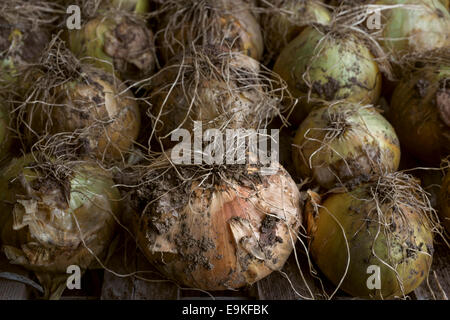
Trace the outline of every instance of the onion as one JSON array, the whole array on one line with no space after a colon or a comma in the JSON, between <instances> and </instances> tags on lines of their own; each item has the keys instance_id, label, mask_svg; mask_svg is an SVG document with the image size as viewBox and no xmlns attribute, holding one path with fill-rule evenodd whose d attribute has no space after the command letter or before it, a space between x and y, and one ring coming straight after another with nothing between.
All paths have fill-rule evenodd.
<instances>
[{"instance_id":1,"label":"onion","mask_svg":"<svg viewBox=\"0 0 450 320\"><path fill-rule=\"evenodd\" d=\"M149 10L150 0L109 0L111 6L116 7L119 9L137 13L142 14L147 13Z\"/></svg>"},{"instance_id":2,"label":"onion","mask_svg":"<svg viewBox=\"0 0 450 320\"><path fill-rule=\"evenodd\" d=\"M271 0L267 5L262 16L261 23L264 33L265 44L268 51L276 58L281 50L300 33L308 25L312 23L317 23L326 25L330 22L331 16L327 8L320 2L316 0Z\"/></svg>"},{"instance_id":3,"label":"onion","mask_svg":"<svg viewBox=\"0 0 450 320\"><path fill-rule=\"evenodd\" d=\"M113 11L96 17L90 20L79 30L73 30L68 33L68 45L71 51L78 57L89 57L94 58L84 60L91 63L95 66L110 72L116 71L118 76L123 80L136 79L140 80L153 74L156 60L153 35L152 31L146 27L145 21L127 14Z\"/></svg>"},{"instance_id":4,"label":"onion","mask_svg":"<svg viewBox=\"0 0 450 320\"><path fill-rule=\"evenodd\" d=\"M293 159L296 170L300 177L304 178L311 177L321 186L325 188L331 188L346 183L355 184L368 179L376 173L394 172L398 168L400 161L400 147L398 139L393 128L386 119L370 106L361 106L356 104L342 103L323 107L313 110L298 128L293 144Z\"/></svg>"},{"instance_id":5,"label":"onion","mask_svg":"<svg viewBox=\"0 0 450 320\"><path fill-rule=\"evenodd\" d=\"M104 71L80 64L67 49L61 46L61 42L56 42L40 64L28 70L27 75L34 82L34 86L27 91L26 98L19 108L19 117L23 127L22 140L29 144L38 142L38 146L43 146L52 150L52 154L56 153L66 156L92 156L105 160L121 160L131 147L138 135L140 127L140 112L137 104L131 92L125 88L123 84L111 74ZM37 103L28 103L28 101L37 101Z\"/></svg>"},{"instance_id":6,"label":"onion","mask_svg":"<svg viewBox=\"0 0 450 320\"><path fill-rule=\"evenodd\" d=\"M379 0L374 3L377 5L404 5L403 7L387 8L382 10L382 40L380 41L385 50L387 55L395 62L401 62L404 55L426 55L426 52L436 49L450 47L450 39L448 31L450 27L450 14L447 9L439 0Z\"/></svg>"},{"instance_id":7,"label":"onion","mask_svg":"<svg viewBox=\"0 0 450 320\"><path fill-rule=\"evenodd\" d=\"M342 32L334 31L324 26L307 28L283 49L274 66L274 72L278 73L288 84L290 92L301 100L290 120L291 123L298 124L304 119L318 99L327 101L342 100L364 104L375 104L379 97L381 88L381 75L373 56L364 42L351 32Z\"/></svg>"},{"instance_id":8,"label":"onion","mask_svg":"<svg viewBox=\"0 0 450 320\"><path fill-rule=\"evenodd\" d=\"M431 165L439 165L441 159L450 153L450 65L434 66L431 65L413 72L407 73L397 86L392 97L391 104L390 119L395 128L403 147L410 153L424 162Z\"/></svg>"},{"instance_id":9,"label":"onion","mask_svg":"<svg viewBox=\"0 0 450 320\"><path fill-rule=\"evenodd\" d=\"M171 146L169 134L175 129L182 128L192 132L194 125L194 121L201 121L204 129L212 128L223 129L252 129L265 128L267 123L278 114L287 110L290 106L280 106L284 90L279 88L282 84L280 79L264 68L255 60L243 54L218 50L214 48L204 48L174 60L157 74L154 87L149 95L153 105L151 116L156 135L167 146Z\"/></svg>"},{"instance_id":10,"label":"onion","mask_svg":"<svg viewBox=\"0 0 450 320\"><path fill-rule=\"evenodd\" d=\"M36 162L31 154L18 159L13 159L9 165L3 169L0 175L0 218L7 223L1 224L3 250L10 263L21 265L35 272L45 290L45 298L57 299L66 287L67 267L71 265L78 265L82 270L89 267L108 246L114 234L115 224L115 215L119 214L119 194L110 175L95 164L86 163L70 164L57 164L53 162Z\"/></svg>"},{"instance_id":11,"label":"onion","mask_svg":"<svg viewBox=\"0 0 450 320\"><path fill-rule=\"evenodd\" d=\"M167 277L182 285L205 290L217 290L234 289L254 283L276 270L280 270L294 248L298 230L302 220L300 205L300 194L295 183L286 171L278 163L273 166L277 171L270 175L262 175L258 168L242 165L230 166L217 170L210 168L203 171L198 167L178 166L173 168L168 161L160 161L157 170L154 164L149 167L142 167L134 173L141 179L129 194L134 211L134 219L138 243L145 256Z\"/></svg>"},{"instance_id":12,"label":"onion","mask_svg":"<svg viewBox=\"0 0 450 320\"><path fill-rule=\"evenodd\" d=\"M438 212L439 214L440 220L446 231L448 236L450 236L450 173L447 173L447 174L443 180L439 196L439 208Z\"/></svg>"},{"instance_id":13,"label":"onion","mask_svg":"<svg viewBox=\"0 0 450 320\"><path fill-rule=\"evenodd\" d=\"M430 214L432 210L424 192L411 176L400 173L394 173L378 178L372 183L364 184L349 192L331 194L319 204L317 200L311 206L317 208L316 212L307 211L308 227L311 236L310 251L315 262L328 279L345 291L355 297L366 298L386 299L405 296L419 286L428 275L432 263L433 245L433 237L432 232L434 221ZM369 278L375 270L369 271L370 266L379 268L380 288L368 288Z\"/></svg>"},{"instance_id":14,"label":"onion","mask_svg":"<svg viewBox=\"0 0 450 320\"><path fill-rule=\"evenodd\" d=\"M164 62L172 57L194 46L220 45L227 49L241 52L257 60L261 60L264 49L263 39L260 27L249 9L248 5L241 0L167 0L162 5L161 11L166 12L159 21L158 42Z\"/></svg>"}]
</instances>

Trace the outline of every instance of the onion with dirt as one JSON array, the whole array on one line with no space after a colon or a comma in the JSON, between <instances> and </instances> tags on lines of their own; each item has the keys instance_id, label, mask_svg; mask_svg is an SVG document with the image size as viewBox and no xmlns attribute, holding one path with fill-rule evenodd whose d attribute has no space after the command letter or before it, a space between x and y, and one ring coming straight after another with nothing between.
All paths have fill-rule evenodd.
<instances>
[{"instance_id":1,"label":"onion with dirt","mask_svg":"<svg viewBox=\"0 0 450 320\"><path fill-rule=\"evenodd\" d=\"M355 297L377 299L403 298L421 284L427 277L432 263L433 247L433 233L436 225L435 218L425 193L411 176L401 173L392 173L375 179L370 183L361 185L348 192L331 193L321 200L318 195L310 192L312 200L307 211L308 230L311 237L310 252L318 267L336 286Z\"/></svg>"},{"instance_id":2,"label":"onion with dirt","mask_svg":"<svg viewBox=\"0 0 450 320\"><path fill-rule=\"evenodd\" d=\"M83 270L91 266L102 254L109 245L115 230L116 218L119 213L119 195L110 174L95 164L86 162L72 163L57 163L50 159L41 159L30 154L14 160L0 172L0 212L2 248L10 263L20 265L35 272L44 289L44 298L58 299L66 287L67 269L70 265L77 265Z\"/></svg>"},{"instance_id":3,"label":"onion with dirt","mask_svg":"<svg viewBox=\"0 0 450 320\"><path fill-rule=\"evenodd\" d=\"M115 72L123 80L141 80L152 75L156 67L156 56L153 33L146 25L145 20L134 15L125 12L110 10L91 19L79 30L75 29L68 32L68 48L79 58L84 58L83 61L109 72Z\"/></svg>"},{"instance_id":4,"label":"onion with dirt","mask_svg":"<svg viewBox=\"0 0 450 320\"><path fill-rule=\"evenodd\" d=\"M355 33L348 30L338 30L336 26L316 26L307 28L283 49L274 66L274 72L278 73L287 83L290 91L294 97L301 98L290 120L294 124L299 124L318 102L342 100L364 104L375 104L380 96L381 86L381 74L374 57L365 41Z\"/></svg>"},{"instance_id":5,"label":"onion with dirt","mask_svg":"<svg viewBox=\"0 0 450 320\"><path fill-rule=\"evenodd\" d=\"M55 41L47 54L40 63L28 70L26 74L25 83L30 82L35 84L24 93L25 98L18 108L18 126L21 131L21 139L26 146L38 146L38 150L48 149L53 154L63 155L67 157L94 157L107 161L124 160L138 135L140 127L140 112L136 101L132 93L113 75L102 70L81 64L64 46L62 42Z\"/></svg>"},{"instance_id":6,"label":"onion with dirt","mask_svg":"<svg viewBox=\"0 0 450 320\"><path fill-rule=\"evenodd\" d=\"M258 166L240 165L219 167L205 166L172 166L168 159L170 152L148 165L142 165L135 169L130 187L125 189L134 212L133 217L139 246L151 263L155 265L162 274L181 285L202 290L231 290L252 284L273 272L281 269L294 248L299 227L302 221L301 200L300 193L290 175L277 163L272 164L274 171L270 174L262 174Z\"/></svg>"},{"instance_id":7,"label":"onion with dirt","mask_svg":"<svg viewBox=\"0 0 450 320\"><path fill-rule=\"evenodd\" d=\"M150 112L153 127L150 132L156 136L166 147L173 145L170 135L175 129L182 128L193 133L195 121L201 122L203 129L214 128L221 130L232 129L256 129L265 128L274 117L281 116L292 108L292 104L281 105L282 100L289 97L286 89L286 85L279 77L268 70L255 60L243 54L221 50L215 47L199 48L185 56L180 56L176 58L156 75L154 80L151 84L150 100L153 105Z\"/></svg>"},{"instance_id":8,"label":"onion with dirt","mask_svg":"<svg viewBox=\"0 0 450 320\"><path fill-rule=\"evenodd\" d=\"M439 165L442 158L450 154L450 65L446 64L429 65L419 69L406 72L404 77L399 83L394 91L391 102L390 120L395 128L403 148L428 165Z\"/></svg>"},{"instance_id":9,"label":"onion with dirt","mask_svg":"<svg viewBox=\"0 0 450 320\"><path fill-rule=\"evenodd\" d=\"M262 58L264 47L263 38L260 26L251 12L248 5L241 0L166 0L161 6L161 16L158 20L159 29L157 33L158 44L162 58L166 62L172 57L184 52L188 52L193 46L221 46L225 49L240 52L258 60Z\"/></svg>"},{"instance_id":10,"label":"onion with dirt","mask_svg":"<svg viewBox=\"0 0 450 320\"><path fill-rule=\"evenodd\" d=\"M347 103L341 103L322 107L313 110L298 128L292 147L293 160L297 172L301 178L310 178L324 188L330 188L347 184L357 184L369 180L372 175L392 172L398 169L400 161L400 145L394 129L386 119L373 107Z\"/></svg>"},{"instance_id":11,"label":"onion with dirt","mask_svg":"<svg viewBox=\"0 0 450 320\"><path fill-rule=\"evenodd\" d=\"M283 48L299 34L308 25L314 23L324 24L325 25L329 23L331 19L331 15L328 9L324 6L322 2L315 0L271 0L262 2L265 3L261 17L261 26L263 29L265 44L266 48L272 57L277 57Z\"/></svg>"},{"instance_id":12,"label":"onion with dirt","mask_svg":"<svg viewBox=\"0 0 450 320\"><path fill-rule=\"evenodd\" d=\"M446 7L438 0L378 0L373 4L381 6L381 38L380 42L389 58L393 61L401 64L405 56L425 56L427 52L442 48L446 48L450 47L450 14ZM394 7L389 9L389 5Z\"/></svg>"}]
</instances>

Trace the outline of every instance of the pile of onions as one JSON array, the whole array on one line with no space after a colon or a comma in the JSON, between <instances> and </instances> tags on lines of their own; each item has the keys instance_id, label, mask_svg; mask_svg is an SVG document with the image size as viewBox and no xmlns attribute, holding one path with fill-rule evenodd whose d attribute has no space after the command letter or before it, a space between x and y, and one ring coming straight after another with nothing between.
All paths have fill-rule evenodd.
<instances>
[{"instance_id":1,"label":"pile of onions","mask_svg":"<svg viewBox=\"0 0 450 320\"><path fill-rule=\"evenodd\" d=\"M312 23L326 24L330 23L331 15L327 8L319 1L313 0L270 0L267 3L261 16L261 26L264 32L264 37L266 49L276 58L281 50L300 33L308 25Z\"/></svg>"},{"instance_id":2,"label":"pile of onions","mask_svg":"<svg viewBox=\"0 0 450 320\"><path fill-rule=\"evenodd\" d=\"M116 71L116 74L123 80L136 79L140 80L150 76L154 73L156 61L156 57L153 34L151 30L147 28L144 20L140 18L124 12L116 11L111 11L97 16L91 19L79 30L75 29L68 32L68 47L78 58L89 57L82 60L92 64L109 72Z\"/></svg>"},{"instance_id":3,"label":"pile of onions","mask_svg":"<svg viewBox=\"0 0 450 320\"><path fill-rule=\"evenodd\" d=\"M262 175L257 167L243 165L229 166L221 170L202 170L198 167L180 166L173 167L164 157L149 166L139 167L134 173L138 179L133 183L128 194L130 203L135 212L133 220L135 225L138 245L148 259L167 277L182 285L203 290L218 290L235 289L254 283L276 270L280 270L293 250L302 217L300 193L295 183L287 172L277 163L272 167L277 170L269 175Z\"/></svg>"},{"instance_id":4,"label":"pile of onions","mask_svg":"<svg viewBox=\"0 0 450 320\"><path fill-rule=\"evenodd\" d=\"M282 80L271 72L265 69L255 60L243 54L221 50L214 47L208 48L199 48L185 56L180 56L159 72L155 77L155 81L150 94L150 99L153 105L151 115L156 136L167 146L171 146L170 134L174 129L183 128L193 132L194 121L201 121L204 130L210 128L225 129L253 129L264 128L275 116L284 112L293 106L285 105L281 106L284 92Z\"/></svg>"},{"instance_id":5,"label":"pile of onions","mask_svg":"<svg viewBox=\"0 0 450 320\"><path fill-rule=\"evenodd\" d=\"M374 3L380 5L382 17L382 24L381 43L389 57L396 62L402 62L402 57L406 55L425 55L429 51L441 48L446 48L450 47L450 37L448 31L450 27L450 14L446 7L438 0L379 0ZM403 5L392 8L385 7L385 5Z\"/></svg>"},{"instance_id":6,"label":"pile of onions","mask_svg":"<svg viewBox=\"0 0 450 320\"><path fill-rule=\"evenodd\" d=\"M381 73L368 46L354 33L347 30L343 32L334 30L336 27L317 26L307 28L283 49L274 66L274 72L278 73L288 84L290 92L301 100L290 120L293 124L297 124L305 118L317 100L327 101L342 100L364 104L375 104L379 98L381 87Z\"/></svg>"},{"instance_id":7,"label":"pile of onions","mask_svg":"<svg viewBox=\"0 0 450 320\"><path fill-rule=\"evenodd\" d=\"M433 230L435 223L425 193L412 177L401 173L394 173L377 178L371 183L360 185L351 191L331 194L320 201L318 195L310 192L312 200L306 213L308 222L308 231L311 237L310 251L315 262L328 279L352 296L364 298L386 299L405 296L419 286L428 275L432 263L433 245ZM379 271L380 288L369 286L368 279L375 271L375 266Z\"/></svg>"},{"instance_id":8,"label":"pile of onions","mask_svg":"<svg viewBox=\"0 0 450 320\"><path fill-rule=\"evenodd\" d=\"M201 46L218 45L247 55L257 60L262 58L264 47L263 38L260 26L252 14L248 5L241 0L165 0L161 6L162 15L158 24L160 28L157 38L161 54L164 61L168 61L172 57L180 53L188 51L192 46Z\"/></svg>"},{"instance_id":9,"label":"pile of onions","mask_svg":"<svg viewBox=\"0 0 450 320\"><path fill-rule=\"evenodd\" d=\"M27 73L29 80L25 79L25 83L31 80L34 84L25 95L27 97L19 108L19 124L24 127L22 137L28 144L38 142L55 152L60 152L77 156L92 156L106 160L122 160L133 144L138 135L140 127L140 111L132 93L114 76L102 70L79 64L69 51L60 46L60 42L56 41L40 64L31 68ZM27 101L36 101L31 104Z\"/></svg>"},{"instance_id":10,"label":"pile of onions","mask_svg":"<svg viewBox=\"0 0 450 320\"><path fill-rule=\"evenodd\" d=\"M372 175L396 171L400 161L400 147L398 139L394 130L387 120L372 107L348 103L340 103L322 107L313 110L298 128L293 144L293 159L296 170L301 178L313 178L316 183L325 188L330 188L344 184L356 184L369 179Z\"/></svg>"},{"instance_id":11,"label":"pile of onions","mask_svg":"<svg viewBox=\"0 0 450 320\"><path fill-rule=\"evenodd\" d=\"M75 264L84 270L97 260L109 245L115 230L116 217L119 213L119 194L110 175L95 164L87 163L57 164L47 160L36 160L31 154L14 160L0 172L0 212L2 249L10 263L21 265L35 272L45 291L45 298L57 299L66 287L67 267Z\"/></svg>"},{"instance_id":12,"label":"pile of onions","mask_svg":"<svg viewBox=\"0 0 450 320\"><path fill-rule=\"evenodd\" d=\"M395 128L403 147L414 156L426 163L430 165L439 165L442 158L450 154L450 64L434 66L430 65L416 71L407 73L397 86L392 97L391 104L390 119Z\"/></svg>"},{"instance_id":13,"label":"pile of onions","mask_svg":"<svg viewBox=\"0 0 450 320\"><path fill-rule=\"evenodd\" d=\"M444 227L446 231L448 236L450 236L450 171L445 177L443 180L439 196L439 209L438 211L441 223Z\"/></svg>"}]
</instances>

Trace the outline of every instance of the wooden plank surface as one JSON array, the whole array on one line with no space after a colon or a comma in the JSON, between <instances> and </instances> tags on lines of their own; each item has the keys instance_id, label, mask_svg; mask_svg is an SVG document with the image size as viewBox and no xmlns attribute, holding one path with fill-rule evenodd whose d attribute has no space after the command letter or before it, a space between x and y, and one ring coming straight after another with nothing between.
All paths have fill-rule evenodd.
<instances>
[{"instance_id":1,"label":"wooden plank surface","mask_svg":"<svg viewBox=\"0 0 450 320\"><path fill-rule=\"evenodd\" d=\"M427 280L422 283L414 292L416 299L421 300L447 300L450 296L450 249L444 245L437 245L435 248L435 253L433 257L433 262L430 273Z\"/></svg>"},{"instance_id":2,"label":"wooden plank surface","mask_svg":"<svg viewBox=\"0 0 450 320\"><path fill-rule=\"evenodd\" d=\"M30 287L23 283L16 281L3 278L0 278L0 300L28 300L31 296L32 290ZM9 273L16 274L21 276L28 277L29 275L28 271L18 266L13 265L9 264L9 263L4 255L0 253L0 273Z\"/></svg>"}]
</instances>

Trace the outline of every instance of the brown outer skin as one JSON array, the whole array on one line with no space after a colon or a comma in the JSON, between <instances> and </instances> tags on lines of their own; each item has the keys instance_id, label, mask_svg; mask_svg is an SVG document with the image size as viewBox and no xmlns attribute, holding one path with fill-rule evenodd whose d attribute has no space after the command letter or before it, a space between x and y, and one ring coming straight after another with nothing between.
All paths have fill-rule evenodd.
<instances>
[{"instance_id":1,"label":"brown outer skin","mask_svg":"<svg viewBox=\"0 0 450 320\"><path fill-rule=\"evenodd\" d=\"M442 118L436 105L436 97L438 82L437 75L431 71L420 71L409 78L400 82L393 93L391 104L390 116L390 120L393 125L400 140L402 147L428 165L439 165L442 158L450 153L450 127L444 123ZM420 82L429 84L426 88L421 90L418 86ZM450 92L449 87L446 92Z\"/></svg>"},{"instance_id":2,"label":"brown outer skin","mask_svg":"<svg viewBox=\"0 0 450 320\"><path fill-rule=\"evenodd\" d=\"M151 225L150 218L146 215L140 225L145 227L137 233L139 246L149 260L155 263L161 272L171 279L185 286L213 291L218 290L235 289L255 282L265 277L275 270L280 270L292 251L298 229L301 223L300 194L294 182L286 171L280 166L280 171L276 174L263 179L263 184L256 186L264 193L260 195L269 203L259 200L254 196L247 200L242 198L248 196L253 191L233 181L236 191L223 184L216 186L213 193L200 189L194 191L196 182L191 190L196 194L191 198L192 210L187 206L183 209L182 217L171 226L168 232L159 234L147 226ZM291 229L291 236L284 222L278 221L273 232L282 239L282 243L276 241L272 246L260 240L260 245L246 241L245 234L253 239L252 232L242 227L250 219L254 235L261 236L261 222L269 213L280 217L285 214L278 207L283 207L281 201L284 197L284 209L287 214L287 222ZM184 237L198 240L203 238L212 241L216 247L210 246L205 250L198 248L198 243L188 247L177 246L177 240ZM257 259L252 252L258 254L261 244L266 251L265 260ZM172 213L166 212L162 221L167 221ZM196 265L189 258L199 259L200 263ZM186 226L184 232L182 226L184 222ZM233 234L232 228L238 233ZM166 236L173 240L167 241ZM157 241L161 246L154 245ZM274 256L269 260L270 253ZM182 250L184 254L178 254Z\"/></svg>"},{"instance_id":3,"label":"brown outer skin","mask_svg":"<svg viewBox=\"0 0 450 320\"><path fill-rule=\"evenodd\" d=\"M225 6L219 11L218 22L211 22L212 28L217 28L222 34L218 42L215 35L213 39L199 39L194 45L202 45L205 41L209 44L218 45L222 45L224 49L228 49L232 44L231 51L241 52L259 61L262 57L264 52L264 45L262 33L259 24L244 2L241 0L234 0L230 1L218 0L216 9ZM174 31L174 38L178 41L170 41L170 39L168 44L164 38L164 31L158 36L158 41L163 60L167 62L172 57L183 51L181 47L177 42L183 43L187 48L192 45L193 40L186 40L191 38L192 27L190 24L186 24ZM169 12L166 19L162 21L163 29L167 24L167 20L170 19L171 13ZM208 32L208 30L198 30L198 32L194 32L194 36L196 37L203 32ZM226 14L226 10L232 10L232 14ZM170 52L169 45L174 51L174 53Z\"/></svg>"},{"instance_id":4,"label":"brown outer skin","mask_svg":"<svg viewBox=\"0 0 450 320\"><path fill-rule=\"evenodd\" d=\"M119 80L102 70L88 68L86 72L90 84L74 82L56 89L57 94L55 104L66 104L62 107L56 106L51 109L51 124L49 130L51 134L66 132L89 128L86 136L89 150L93 152L96 157L100 158L104 156L108 159L121 159L123 153L130 149L139 132L140 126L140 113L137 103L133 99L132 93L127 91L123 94L124 87ZM49 120L43 109L39 109L40 113L36 117L36 110L28 115L34 118L28 121L38 133L45 133L45 128ZM109 121L106 123L98 123L98 121ZM119 93L123 93L120 97L115 97ZM88 128L95 123L96 127Z\"/></svg>"},{"instance_id":5,"label":"brown outer skin","mask_svg":"<svg viewBox=\"0 0 450 320\"><path fill-rule=\"evenodd\" d=\"M448 237L450 237L450 171L445 177L442 184L439 196L439 208L438 212L441 223L444 227L446 231Z\"/></svg>"},{"instance_id":6,"label":"brown outer skin","mask_svg":"<svg viewBox=\"0 0 450 320\"><path fill-rule=\"evenodd\" d=\"M378 256L396 268L404 287L404 291L401 290L395 273L372 254L372 247L378 228L378 222L372 220L367 227L367 213L374 207L374 201L356 200L355 196L365 199L371 197L361 188L355 192L344 194L332 194L322 202L317 214L309 209L305 211L308 228L308 233L313 237L309 248L313 258L321 271L337 286L344 275L348 259L347 250L342 230L332 216L339 221L345 230L350 250L350 262L348 272L340 288L355 297L377 299L389 299L405 295L416 289L428 275L432 263L433 239L431 230L420 223L421 215L419 211L411 211L409 206L401 204L399 207L408 219L406 222L397 214L394 219L395 224L388 231L391 236L400 235L405 238L394 242L390 252L392 259L387 259L386 240L382 227L374 246L374 250ZM369 289L366 283L368 279L373 273L368 274L367 269L371 265L380 266L380 276L381 284L380 289ZM386 206L381 206L382 213L387 217L392 216L392 211L386 211ZM378 219L373 215L370 219Z\"/></svg>"}]
</instances>

